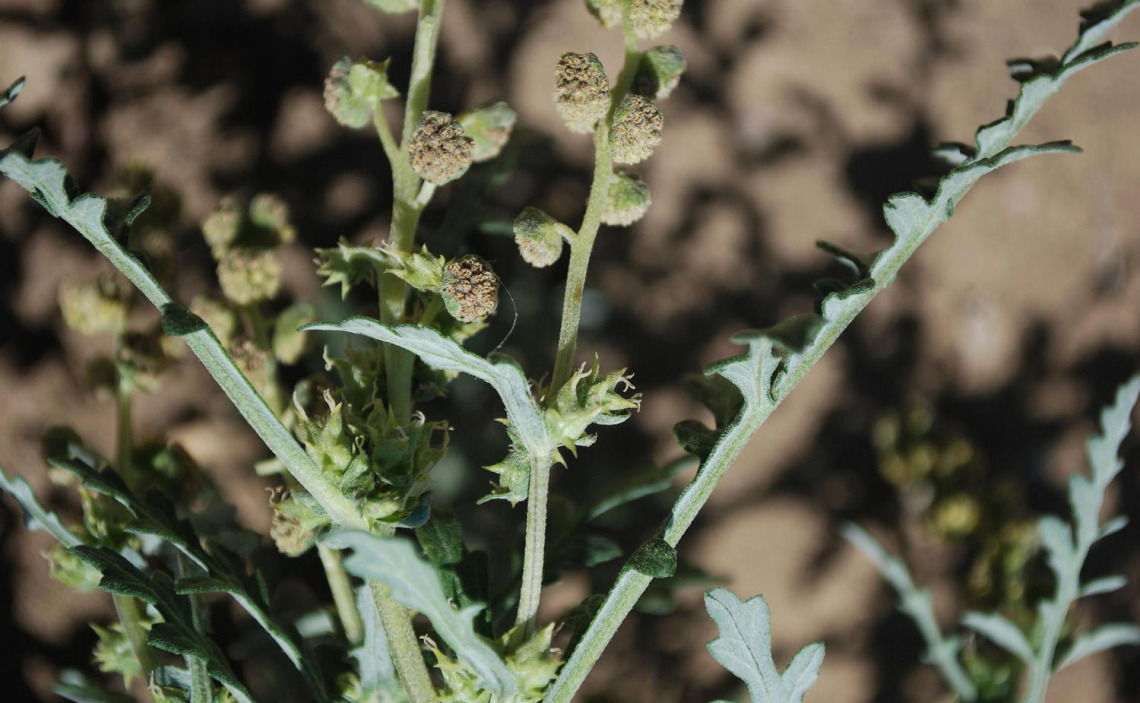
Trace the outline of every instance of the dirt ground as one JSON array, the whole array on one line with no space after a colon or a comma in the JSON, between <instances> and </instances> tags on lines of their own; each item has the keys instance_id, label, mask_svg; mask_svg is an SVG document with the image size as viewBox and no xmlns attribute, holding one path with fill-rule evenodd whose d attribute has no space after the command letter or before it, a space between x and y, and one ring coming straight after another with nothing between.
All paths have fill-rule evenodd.
<instances>
[{"instance_id":1,"label":"dirt ground","mask_svg":"<svg viewBox=\"0 0 1140 703\"><path fill-rule=\"evenodd\" d=\"M952 549L918 550L904 535L901 504L877 474L870 432L875 418L921 397L970 436L989 466L1024 483L1032 511L1064 509L1063 479L1084 466L1080 447L1096 410L1137 366L1140 335L1140 50L1077 75L1021 134L1024 144L1071 138L1085 153L1028 160L985 178L750 443L681 549L682 560L715 575L742 597L762 593L772 608L777 659L816 639L826 641L827 657L809 702L932 701L942 689L919 659L921 644L871 565L836 537L843 519L870 525L893 549L909 543L917 580L932 584L941 614L951 624L960 600ZM996 119L1015 90L1003 60L1058 51L1072 42L1081 0L688 0L682 20L662 41L680 45L691 69L665 106L665 142L639 170L652 190L655 205L632 230L603 230L590 275L581 354L598 349L606 366L629 365L646 400L635 421L607 434L555 481L566 490L587 470L600 477L647 456L662 462L677 456L672 424L702 412L676 380L734 352L730 334L810 309L813 279L831 271L816 239L871 251L888 241L880 209L885 197L936 169L928 150L939 141L969 142L977 125ZM385 237L391 199L387 168L376 140L337 127L322 107L321 81L339 56L392 57L395 83L406 82L413 27L411 17L384 18L355 0L0 0L0 84L26 74L25 94L0 116L0 144L35 124L45 128L44 152L60 157L85 188L106 193L123 167L142 161L182 197L180 299L214 284L196 226L224 195L276 191L291 204L302 240L287 253L289 295L319 295L306 248ZM493 201L506 214L532 203L573 224L581 215L592 160L589 139L565 132L551 102L552 68L561 51L594 51L614 75L621 60L620 40L594 23L580 1L448 0L431 106L455 112L500 97L517 110L526 147L519 171ZM37 438L49 425L70 424L102 450L112 445L111 409L84 389L83 364L107 346L64 328L55 299L60 281L104 266L81 238L48 218L12 183L0 185L0 461L64 512L76 507L45 478ZM0 632L9 652L2 665L9 700L53 700L47 690L60 667L85 667L93 638L85 622L113 617L105 594L78 595L47 578L48 537L24 531L12 502L0 502ZM585 687L590 700L669 703L735 696L733 682L704 650L715 631L700 604L700 589L687 589L669 616L638 615L623 627ZM159 393L139 400L136 433L174 436L216 477L248 526L267 532L266 484L250 467L266 453L195 362L176 368ZM504 346L535 376L548 367L556 335L561 270L526 271L506 241L472 233L467 240L440 242L441 254L475 250L493 260L517 301L520 330ZM502 443L471 392L453 400L456 458L435 497L462 512L487 546L518 528L524 511L503 506L470 511ZM1134 648L1091 658L1056 677L1049 701L1140 701L1140 651ZM576 573L550 588L543 617L552 618L613 575ZM1082 621L1140 620L1140 590L1134 586L1082 609ZM1130 527L1095 562L1140 581L1140 528ZM1136 522L1140 508L1140 442L1132 439L1113 503ZM634 546L651 534L668 504L650 501L623 528L622 545ZM1115 41L1140 40L1140 12L1112 33ZM280 590L312 588L306 579L281 572ZM486 338L504 337L510 320L499 320Z\"/></svg>"}]
</instances>

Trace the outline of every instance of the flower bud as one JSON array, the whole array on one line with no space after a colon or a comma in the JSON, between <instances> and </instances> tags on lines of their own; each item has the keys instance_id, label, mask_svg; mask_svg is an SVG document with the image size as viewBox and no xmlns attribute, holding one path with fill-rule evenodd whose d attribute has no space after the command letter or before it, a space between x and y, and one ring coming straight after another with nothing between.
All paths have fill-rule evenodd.
<instances>
[{"instance_id":1,"label":"flower bud","mask_svg":"<svg viewBox=\"0 0 1140 703\"><path fill-rule=\"evenodd\" d=\"M631 88L632 92L650 99L665 99L678 84L688 64L677 46L658 46L649 50L643 55L636 72Z\"/></svg>"},{"instance_id":2,"label":"flower bud","mask_svg":"<svg viewBox=\"0 0 1140 703\"><path fill-rule=\"evenodd\" d=\"M527 207L515 218L513 226L515 240L522 258L528 263L537 268L549 266L557 261L563 249L563 240L571 238L574 234L571 229L538 208Z\"/></svg>"},{"instance_id":3,"label":"flower bud","mask_svg":"<svg viewBox=\"0 0 1140 703\"><path fill-rule=\"evenodd\" d=\"M94 334L102 332L116 332L125 329L132 296L132 292L117 275L103 274L91 280L64 280L59 287L59 302L65 323L73 329L86 334Z\"/></svg>"},{"instance_id":4,"label":"flower bud","mask_svg":"<svg viewBox=\"0 0 1140 703\"><path fill-rule=\"evenodd\" d=\"M280 263L274 251L269 249L237 248L227 251L218 264L217 271L219 282L226 298L239 305L248 305L271 299L276 296L280 288L282 271Z\"/></svg>"},{"instance_id":5,"label":"flower bud","mask_svg":"<svg viewBox=\"0 0 1140 703\"><path fill-rule=\"evenodd\" d=\"M577 133L590 133L599 119L604 117L610 105L610 86L602 64L594 54L563 53L556 67L555 101L557 109L571 131Z\"/></svg>"},{"instance_id":6,"label":"flower bud","mask_svg":"<svg viewBox=\"0 0 1140 703\"><path fill-rule=\"evenodd\" d=\"M192 312L202 318L215 334L224 347L230 348L237 334L239 327L239 320L237 314L227 301L210 296L199 295L192 300L190 307Z\"/></svg>"},{"instance_id":7,"label":"flower bud","mask_svg":"<svg viewBox=\"0 0 1140 703\"><path fill-rule=\"evenodd\" d=\"M249 219L255 226L276 233L279 242L283 244L293 242L296 237L296 232L290 220L290 212L287 204L277 195L266 193L262 193L255 196L249 204Z\"/></svg>"},{"instance_id":8,"label":"flower bud","mask_svg":"<svg viewBox=\"0 0 1140 703\"><path fill-rule=\"evenodd\" d=\"M441 295L448 313L457 320L468 323L480 322L496 310L498 302L498 279L487 263L478 256L468 255L449 262L444 269L443 281Z\"/></svg>"},{"instance_id":9,"label":"flower bud","mask_svg":"<svg viewBox=\"0 0 1140 703\"><path fill-rule=\"evenodd\" d=\"M477 163L489 160L499 155L509 139L517 118L516 113L504 102L500 101L486 105L460 116L459 122L465 132L473 141L471 156L473 162Z\"/></svg>"},{"instance_id":10,"label":"flower bud","mask_svg":"<svg viewBox=\"0 0 1140 703\"><path fill-rule=\"evenodd\" d=\"M627 0L628 4L629 21L635 34L642 39L652 39L669 30L671 26L680 15L683 0Z\"/></svg>"},{"instance_id":11,"label":"flower bud","mask_svg":"<svg viewBox=\"0 0 1140 703\"><path fill-rule=\"evenodd\" d=\"M621 27L623 20L623 6L626 0L586 0L587 9L605 28L610 29Z\"/></svg>"},{"instance_id":12,"label":"flower bud","mask_svg":"<svg viewBox=\"0 0 1140 703\"><path fill-rule=\"evenodd\" d=\"M224 198L219 204L217 208L202 224L202 231L205 240L210 247L215 259L221 259L224 253L234 245L240 233L242 221L242 214L235 201L231 198Z\"/></svg>"},{"instance_id":13,"label":"flower bud","mask_svg":"<svg viewBox=\"0 0 1140 703\"><path fill-rule=\"evenodd\" d=\"M615 113L611 133L611 146L614 162L620 164L635 164L649 157L660 142L663 125L663 115L653 102L639 95L627 95Z\"/></svg>"},{"instance_id":14,"label":"flower bud","mask_svg":"<svg viewBox=\"0 0 1140 703\"><path fill-rule=\"evenodd\" d=\"M396 97L400 94L387 80L388 60L376 62L361 58L354 62L346 57L337 61L330 70L324 86L324 98L326 110L341 124L353 128L363 127L370 121L383 100Z\"/></svg>"},{"instance_id":15,"label":"flower bud","mask_svg":"<svg viewBox=\"0 0 1140 703\"><path fill-rule=\"evenodd\" d=\"M605 224L615 226L627 226L641 219L648 209L651 203L649 188L636 174L624 172L615 172L610 181L607 197L601 220Z\"/></svg>"},{"instance_id":16,"label":"flower bud","mask_svg":"<svg viewBox=\"0 0 1140 703\"><path fill-rule=\"evenodd\" d=\"M430 183L440 185L459 178L471 165L474 142L465 132L463 127L448 113L433 111L424 111L412 135L408 145L412 168L420 176Z\"/></svg>"}]
</instances>

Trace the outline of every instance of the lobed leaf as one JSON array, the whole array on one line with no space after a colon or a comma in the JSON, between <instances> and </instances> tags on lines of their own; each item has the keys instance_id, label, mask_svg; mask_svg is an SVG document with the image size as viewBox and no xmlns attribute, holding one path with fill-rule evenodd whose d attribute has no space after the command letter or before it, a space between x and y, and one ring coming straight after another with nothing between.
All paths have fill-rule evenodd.
<instances>
[{"instance_id":1,"label":"lobed leaf","mask_svg":"<svg viewBox=\"0 0 1140 703\"><path fill-rule=\"evenodd\" d=\"M1140 628L1131 624L1108 624L1100 627L1090 632L1079 635L1073 642L1067 653L1053 671L1059 671L1091 655L1123 645L1140 645Z\"/></svg>"},{"instance_id":2,"label":"lobed leaf","mask_svg":"<svg viewBox=\"0 0 1140 703\"><path fill-rule=\"evenodd\" d=\"M70 548L82 544L81 540L66 527L57 515L40 504L29 484L21 477L9 478L0 466L0 487L15 499L24 511L25 517L25 523L28 529L46 531L66 547Z\"/></svg>"}]
</instances>

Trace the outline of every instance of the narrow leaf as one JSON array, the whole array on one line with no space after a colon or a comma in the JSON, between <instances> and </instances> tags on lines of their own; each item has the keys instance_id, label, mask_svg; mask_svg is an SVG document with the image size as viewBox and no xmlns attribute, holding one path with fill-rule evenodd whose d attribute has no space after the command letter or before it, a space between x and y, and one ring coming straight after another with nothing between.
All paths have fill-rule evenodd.
<instances>
[{"instance_id":1,"label":"narrow leaf","mask_svg":"<svg viewBox=\"0 0 1140 703\"><path fill-rule=\"evenodd\" d=\"M967 612L963 616L962 621L963 625L980 633L1002 648L1018 657L1021 661L1027 664L1031 663L1035 656L1032 647L1022 631L1015 625L996 613Z\"/></svg>"},{"instance_id":2,"label":"narrow leaf","mask_svg":"<svg viewBox=\"0 0 1140 703\"><path fill-rule=\"evenodd\" d=\"M1124 587L1127 583L1127 579L1121 575L1112 575L1091 581L1083 585L1080 590L1079 597L1086 597L1114 592Z\"/></svg>"},{"instance_id":3,"label":"narrow leaf","mask_svg":"<svg viewBox=\"0 0 1140 703\"><path fill-rule=\"evenodd\" d=\"M68 530L57 515L40 504L27 481L20 477L9 478L0 466L0 487L10 495L19 503L25 514L25 523L28 529L45 531L49 533L67 548L78 546L82 543L77 536Z\"/></svg>"},{"instance_id":4,"label":"narrow leaf","mask_svg":"<svg viewBox=\"0 0 1140 703\"><path fill-rule=\"evenodd\" d=\"M1130 624L1108 624L1077 637L1063 659L1056 667L1055 671L1059 671L1074 663L1093 654L1123 645L1140 645L1140 628Z\"/></svg>"}]
</instances>

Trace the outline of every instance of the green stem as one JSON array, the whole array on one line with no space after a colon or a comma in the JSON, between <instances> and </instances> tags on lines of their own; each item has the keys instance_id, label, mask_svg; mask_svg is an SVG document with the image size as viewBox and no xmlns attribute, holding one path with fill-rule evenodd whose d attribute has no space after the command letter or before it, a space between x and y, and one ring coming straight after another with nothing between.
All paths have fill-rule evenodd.
<instances>
[{"instance_id":1,"label":"green stem","mask_svg":"<svg viewBox=\"0 0 1140 703\"><path fill-rule=\"evenodd\" d=\"M378 611L380 620L386 634L394 664L406 692L411 703L433 703L438 700L412 625L409 611L388 597L387 589L379 582L369 581L369 586Z\"/></svg>"},{"instance_id":2,"label":"green stem","mask_svg":"<svg viewBox=\"0 0 1140 703\"><path fill-rule=\"evenodd\" d=\"M361 645L364 636L362 620L356 606L354 589L344 568L340 552L318 543L318 552L346 638L353 647Z\"/></svg>"},{"instance_id":3,"label":"green stem","mask_svg":"<svg viewBox=\"0 0 1140 703\"><path fill-rule=\"evenodd\" d=\"M191 703L213 703L213 687L206 662L201 657L187 654L185 658L191 675ZM194 628L205 635L206 625L201 594L189 594L189 598ZM177 556L177 564L180 577L188 576L186 556L179 552Z\"/></svg>"},{"instance_id":4,"label":"green stem","mask_svg":"<svg viewBox=\"0 0 1140 703\"><path fill-rule=\"evenodd\" d=\"M438 42L441 17L444 6L444 0L421 0L416 32L412 67L406 105L401 145L405 150L422 113L426 109L430 92L430 86Z\"/></svg>"},{"instance_id":5,"label":"green stem","mask_svg":"<svg viewBox=\"0 0 1140 703\"><path fill-rule=\"evenodd\" d=\"M614 166L610 146L610 130L615 110L628 91L641 58L636 39L626 22L624 34L626 52L624 65L612 92L610 109L597 126L595 133L595 165L592 184L583 221L577 234L570 242L570 257L555 364L548 396L548 403L568 380L572 373L580 321L582 300L590 259L605 207ZM551 464L545 460L532 464L527 499L527 518L522 575L516 625L521 625L525 636L529 637L535 631L543 581L548 502Z\"/></svg>"}]
</instances>

